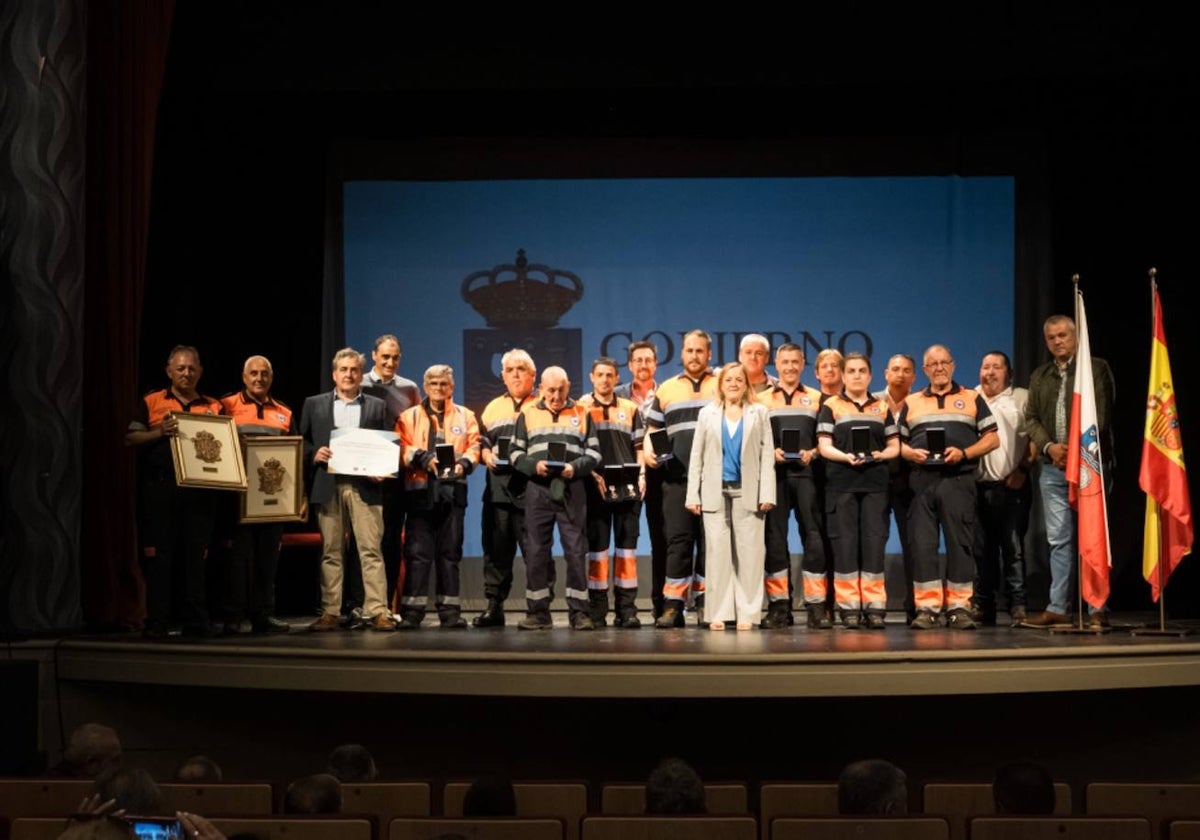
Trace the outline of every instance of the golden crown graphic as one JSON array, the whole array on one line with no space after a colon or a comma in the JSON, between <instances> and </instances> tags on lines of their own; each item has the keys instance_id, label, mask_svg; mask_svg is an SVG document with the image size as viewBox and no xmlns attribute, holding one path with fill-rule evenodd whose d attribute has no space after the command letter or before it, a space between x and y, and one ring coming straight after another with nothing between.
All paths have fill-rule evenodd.
<instances>
[{"instance_id":1,"label":"golden crown graphic","mask_svg":"<svg viewBox=\"0 0 1200 840\"><path fill-rule=\"evenodd\" d=\"M462 298L482 315L489 327L507 329L545 329L555 326L559 319L583 296L583 285L579 277L570 271L528 262L524 249L519 249L514 264L500 264L491 269L473 272L464 278L461 288Z\"/></svg>"}]
</instances>

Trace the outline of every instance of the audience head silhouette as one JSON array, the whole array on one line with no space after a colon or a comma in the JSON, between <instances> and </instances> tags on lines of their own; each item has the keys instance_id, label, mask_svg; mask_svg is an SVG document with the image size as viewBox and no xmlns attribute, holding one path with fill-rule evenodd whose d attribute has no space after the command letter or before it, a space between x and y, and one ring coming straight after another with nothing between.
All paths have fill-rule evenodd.
<instances>
[{"instance_id":1,"label":"audience head silhouette","mask_svg":"<svg viewBox=\"0 0 1200 840\"><path fill-rule=\"evenodd\" d=\"M1033 815L1050 815L1054 813L1055 795L1053 781L1048 770L1040 764L1027 761L1018 761L1005 764L998 768L993 783L993 792L996 814Z\"/></svg>"},{"instance_id":2,"label":"audience head silhouette","mask_svg":"<svg viewBox=\"0 0 1200 840\"><path fill-rule=\"evenodd\" d=\"M516 796L511 782L507 777L493 776L481 776L473 782L466 792L463 803L463 816L468 818L491 817L509 817L516 816Z\"/></svg>"},{"instance_id":3,"label":"audience head silhouette","mask_svg":"<svg viewBox=\"0 0 1200 840\"><path fill-rule=\"evenodd\" d=\"M86 723L76 728L71 734L66 747L63 760L55 769L56 774L81 779L95 779L103 773L120 764L122 753L121 743L115 730L111 727L95 723Z\"/></svg>"},{"instance_id":4,"label":"audience head silhouette","mask_svg":"<svg viewBox=\"0 0 1200 840\"><path fill-rule=\"evenodd\" d=\"M223 778L222 770L216 762L207 756L197 755L185 760L177 769L175 773L175 780L179 782L200 783L220 783Z\"/></svg>"},{"instance_id":5,"label":"audience head silhouette","mask_svg":"<svg viewBox=\"0 0 1200 840\"><path fill-rule=\"evenodd\" d=\"M334 748L327 759L327 772L343 783L363 783L375 781L379 776L372 754L360 744L343 744Z\"/></svg>"},{"instance_id":6,"label":"audience head silhouette","mask_svg":"<svg viewBox=\"0 0 1200 840\"><path fill-rule=\"evenodd\" d=\"M646 787L646 813L651 815L662 814L701 814L706 812L705 793L702 781L697 773L687 762L677 758L668 758L661 761L648 776Z\"/></svg>"},{"instance_id":7,"label":"audience head silhouette","mask_svg":"<svg viewBox=\"0 0 1200 840\"><path fill-rule=\"evenodd\" d=\"M899 816L907 813L907 794L906 777L903 771L889 762L878 758L851 763L845 767L838 779L838 812L843 815Z\"/></svg>"},{"instance_id":8,"label":"audience head silhouette","mask_svg":"<svg viewBox=\"0 0 1200 840\"><path fill-rule=\"evenodd\" d=\"M284 802L284 813L297 815L332 814L340 813L342 805L341 785L337 778L329 774L316 774L297 779L288 786Z\"/></svg>"},{"instance_id":9,"label":"audience head silhouette","mask_svg":"<svg viewBox=\"0 0 1200 840\"><path fill-rule=\"evenodd\" d=\"M162 813L162 796L158 785L147 771L139 768L117 767L109 770L96 779L95 789L101 801L115 800L114 809L122 809L129 815L154 815Z\"/></svg>"}]
</instances>

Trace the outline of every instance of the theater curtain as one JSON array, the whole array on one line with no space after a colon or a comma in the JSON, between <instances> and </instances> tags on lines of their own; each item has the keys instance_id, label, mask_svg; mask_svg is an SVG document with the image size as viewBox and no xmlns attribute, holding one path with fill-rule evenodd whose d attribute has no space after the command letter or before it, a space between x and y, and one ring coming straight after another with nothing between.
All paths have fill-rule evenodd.
<instances>
[{"instance_id":1,"label":"theater curtain","mask_svg":"<svg viewBox=\"0 0 1200 840\"><path fill-rule=\"evenodd\" d=\"M80 546L83 615L89 626L102 628L139 627L143 616L141 575L138 569L135 520L135 463L133 451L121 446L138 388L138 341L143 304L156 118L163 82L175 2L166 0L92 0L88 14L87 242L84 325L83 412L83 535Z\"/></svg>"}]
</instances>

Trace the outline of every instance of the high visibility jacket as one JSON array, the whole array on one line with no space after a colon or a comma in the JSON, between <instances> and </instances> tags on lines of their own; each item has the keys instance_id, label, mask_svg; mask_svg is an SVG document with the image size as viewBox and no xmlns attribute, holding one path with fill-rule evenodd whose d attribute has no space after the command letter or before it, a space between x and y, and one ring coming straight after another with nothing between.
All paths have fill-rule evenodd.
<instances>
[{"instance_id":1,"label":"high visibility jacket","mask_svg":"<svg viewBox=\"0 0 1200 840\"><path fill-rule=\"evenodd\" d=\"M943 428L946 447L965 449L976 442L985 434L995 431L996 422L983 396L952 381L950 390L943 394L936 394L929 388L910 394L906 399L898 420L901 439L913 448L926 449L929 428ZM977 459L964 459L956 464L934 464L914 465L914 469L931 469L947 475L976 471Z\"/></svg>"},{"instance_id":2,"label":"high visibility jacket","mask_svg":"<svg viewBox=\"0 0 1200 840\"><path fill-rule=\"evenodd\" d=\"M169 388L147 392L138 405L134 420L129 425L129 431L147 431L162 424L168 413L186 413L216 415L224 414L222 405L219 400L200 394L190 402L184 403ZM174 468L169 438L164 437L140 448L140 459L143 470L158 472L173 472Z\"/></svg>"},{"instance_id":3,"label":"high visibility jacket","mask_svg":"<svg viewBox=\"0 0 1200 840\"><path fill-rule=\"evenodd\" d=\"M669 437L673 459L664 465L667 480L686 483L688 466L697 419L701 409L712 402L717 394L717 378L706 370L699 380L693 380L684 373L667 380L658 387L650 407L646 412L645 421L648 430L666 429Z\"/></svg>"},{"instance_id":4,"label":"high visibility jacket","mask_svg":"<svg viewBox=\"0 0 1200 840\"><path fill-rule=\"evenodd\" d=\"M843 452L854 452L853 431L857 426L868 430L868 452L884 449L888 441L898 435L898 430L890 411L884 402L868 394L863 404L855 403L844 391L841 395L830 397L820 411L817 430L818 435L831 438L834 446ZM826 465L827 487L834 492L886 492L888 485L888 474L886 462L881 461L857 467L829 460Z\"/></svg>"},{"instance_id":5,"label":"high visibility jacket","mask_svg":"<svg viewBox=\"0 0 1200 840\"><path fill-rule=\"evenodd\" d=\"M417 405L402 412L396 422L396 430L400 436L401 456L406 491L424 490L428 485L431 475L426 468L430 458L435 457L438 443L453 445L458 461L464 468L464 475L454 480L465 483L466 477L479 462L480 444L479 428L474 412L449 400L445 402L441 423L427 398Z\"/></svg>"},{"instance_id":6,"label":"high visibility jacket","mask_svg":"<svg viewBox=\"0 0 1200 840\"><path fill-rule=\"evenodd\" d=\"M600 466L620 466L637 463L637 452L641 450L644 433L641 416L636 405L631 400L614 396L610 404L599 403L592 394L580 398L579 404L588 410L599 445L601 460Z\"/></svg>"},{"instance_id":7,"label":"high visibility jacket","mask_svg":"<svg viewBox=\"0 0 1200 840\"><path fill-rule=\"evenodd\" d=\"M569 400L559 412L552 412L541 399L523 409L518 419L512 443L511 456L512 464L535 483L548 484L554 476L544 477L536 476L536 461L547 459L550 442L560 442L565 445L567 461L574 467L573 481L591 473L600 461L599 443L592 429L588 410L575 401Z\"/></svg>"},{"instance_id":8,"label":"high visibility jacket","mask_svg":"<svg viewBox=\"0 0 1200 840\"><path fill-rule=\"evenodd\" d=\"M784 429L799 431L800 448L807 450L816 448L816 425L822 394L814 388L798 383L797 389L789 394L779 383L769 391L765 391L758 396L759 401L767 407L772 429L773 438L777 447L782 447ZM775 464L778 473L811 471L810 466L798 459Z\"/></svg>"},{"instance_id":9,"label":"high visibility jacket","mask_svg":"<svg viewBox=\"0 0 1200 840\"><path fill-rule=\"evenodd\" d=\"M233 416L240 434L257 435L281 435L294 434L294 420L292 410L282 402L269 396L261 404L244 391L223 396L221 403L224 413Z\"/></svg>"}]
</instances>

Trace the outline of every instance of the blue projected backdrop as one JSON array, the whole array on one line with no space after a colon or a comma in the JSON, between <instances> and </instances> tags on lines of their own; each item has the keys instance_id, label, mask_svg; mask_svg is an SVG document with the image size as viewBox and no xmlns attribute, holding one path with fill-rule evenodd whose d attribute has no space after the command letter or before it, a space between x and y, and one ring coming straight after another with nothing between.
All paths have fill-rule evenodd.
<instances>
[{"instance_id":1,"label":"blue projected backdrop","mask_svg":"<svg viewBox=\"0 0 1200 840\"><path fill-rule=\"evenodd\" d=\"M1014 263L1014 180L1010 177L892 177L884 178L556 180L453 182L356 181L344 184L344 280L347 341L367 353L381 333L396 333L403 342L402 374L419 383L427 365L446 362L455 369L455 400L477 409L504 390L498 375L501 352L514 344L529 349L539 369L559 363L571 374L573 396L588 392L590 360L608 354L624 364L628 342L647 337L659 346L658 382L679 372L679 337L695 327L714 336L713 364L735 359L740 336L755 331L769 336L773 347L788 339L804 346L809 364L802 381L815 385L811 365L818 349L828 346L870 353L875 371L872 390L884 387L882 369L891 353L904 352L916 357L921 387L920 355L931 342L947 344L957 361L956 380L969 387L978 383L978 362L989 349L1012 350ZM559 271L552 294L567 311L537 318L521 312L502 284L513 278L519 250L531 264ZM481 555L479 513L483 475L473 474L464 545L465 556ZM466 290L488 299L479 312L464 297L464 280L474 275ZM649 541L643 533L639 553L649 554ZM527 294L522 303L535 307L540 301ZM900 551L893 532L888 551ZM794 532L792 551L801 551Z\"/></svg>"}]
</instances>

